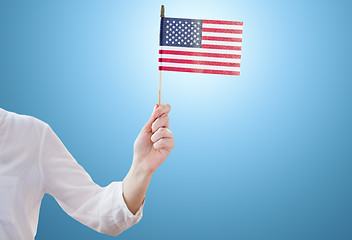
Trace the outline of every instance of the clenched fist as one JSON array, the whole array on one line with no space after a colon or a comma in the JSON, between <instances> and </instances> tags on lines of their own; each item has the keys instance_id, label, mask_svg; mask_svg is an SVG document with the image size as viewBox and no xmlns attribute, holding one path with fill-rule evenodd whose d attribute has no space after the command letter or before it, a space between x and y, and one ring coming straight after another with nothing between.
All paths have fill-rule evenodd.
<instances>
[{"instance_id":1,"label":"clenched fist","mask_svg":"<svg viewBox=\"0 0 352 240\"><path fill-rule=\"evenodd\" d=\"M169 119L168 114L172 108L167 104L163 104L155 107L153 113L148 121L142 129L135 142L134 147L134 164L138 164L145 168L146 171L153 172L164 162L174 146L173 133L169 129Z\"/></svg>"}]
</instances>

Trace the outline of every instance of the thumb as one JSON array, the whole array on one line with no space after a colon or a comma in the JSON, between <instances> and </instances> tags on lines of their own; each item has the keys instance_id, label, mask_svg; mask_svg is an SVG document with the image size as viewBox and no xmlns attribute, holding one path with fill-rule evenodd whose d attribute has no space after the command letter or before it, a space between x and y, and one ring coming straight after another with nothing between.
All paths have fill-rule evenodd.
<instances>
[{"instance_id":1,"label":"thumb","mask_svg":"<svg viewBox=\"0 0 352 240\"><path fill-rule=\"evenodd\" d=\"M152 131L152 125L156 118L156 116L154 114L155 111L159 106L157 103L154 107L153 111L150 118L146 124L144 125L143 130L147 132L150 131Z\"/></svg>"}]
</instances>

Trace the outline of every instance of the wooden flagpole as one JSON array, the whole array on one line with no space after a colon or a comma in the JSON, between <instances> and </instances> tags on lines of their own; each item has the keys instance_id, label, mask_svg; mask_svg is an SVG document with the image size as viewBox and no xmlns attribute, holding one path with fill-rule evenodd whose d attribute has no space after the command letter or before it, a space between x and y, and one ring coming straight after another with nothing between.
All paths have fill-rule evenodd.
<instances>
[{"instance_id":1,"label":"wooden flagpole","mask_svg":"<svg viewBox=\"0 0 352 240\"><path fill-rule=\"evenodd\" d=\"M161 103L161 89L162 77L162 73L160 69L159 72L159 107Z\"/></svg>"},{"instance_id":2,"label":"wooden flagpole","mask_svg":"<svg viewBox=\"0 0 352 240\"><path fill-rule=\"evenodd\" d=\"M162 73L160 69L159 72L159 107L161 103L161 89L162 77ZM161 11L160 16L161 18L165 17L164 12L165 12L164 7L164 5L161 5Z\"/></svg>"}]
</instances>

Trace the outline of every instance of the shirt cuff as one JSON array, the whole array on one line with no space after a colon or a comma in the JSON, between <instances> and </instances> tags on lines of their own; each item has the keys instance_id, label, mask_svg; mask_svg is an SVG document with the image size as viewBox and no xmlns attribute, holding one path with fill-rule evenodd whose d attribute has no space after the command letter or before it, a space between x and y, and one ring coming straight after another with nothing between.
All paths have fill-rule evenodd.
<instances>
[{"instance_id":1,"label":"shirt cuff","mask_svg":"<svg viewBox=\"0 0 352 240\"><path fill-rule=\"evenodd\" d=\"M119 182L121 186L121 195L123 208L126 214L127 217L131 219L134 223L135 224L139 222L143 215L143 210L145 202L145 198L144 198L142 203L138 210L137 210L136 214L134 214L129 210L127 205L124 199L123 194L123 186L122 182Z\"/></svg>"},{"instance_id":2,"label":"shirt cuff","mask_svg":"<svg viewBox=\"0 0 352 240\"><path fill-rule=\"evenodd\" d=\"M112 207L105 209L109 212L101 212L100 215L105 216L111 216L111 221L104 225L104 230L100 232L115 236L119 234L139 222L143 215L143 209L145 201L144 200L139 209L135 215L129 210L124 200L122 186L122 182L113 182L106 187L107 193L110 196L104 196L110 201L103 203L111 206Z\"/></svg>"}]
</instances>

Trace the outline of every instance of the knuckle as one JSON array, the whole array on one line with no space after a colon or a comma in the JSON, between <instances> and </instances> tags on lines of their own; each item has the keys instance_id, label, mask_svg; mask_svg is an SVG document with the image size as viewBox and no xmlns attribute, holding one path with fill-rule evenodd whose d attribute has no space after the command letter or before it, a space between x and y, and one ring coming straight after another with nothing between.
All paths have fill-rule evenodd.
<instances>
[{"instance_id":1,"label":"knuckle","mask_svg":"<svg viewBox=\"0 0 352 240\"><path fill-rule=\"evenodd\" d=\"M164 114L160 119L160 121L159 121L161 126L164 126L169 120L168 116Z\"/></svg>"},{"instance_id":2,"label":"knuckle","mask_svg":"<svg viewBox=\"0 0 352 240\"><path fill-rule=\"evenodd\" d=\"M160 128L160 133L163 135L167 134L167 129L165 128Z\"/></svg>"},{"instance_id":3,"label":"knuckle","mask_svg":"<svg viewBox=\"0 0 352 240\"><path fill-rule=\"evenodd\" d=\"M170 111L171 107L169 104L163 104L162 107L163 112L167 112Z\"/></svg>"},{"instance_id":4,"label":"knuckle","mask_svg":"<svg viewBox=\"0 0 352 240\"><path fill-rule=\"evenodd\" d=\"M167 131L171 139L172 137L173 139L173 132L168 129L168 131Z\"/></svg>"},{"instance_id":5,"label":"knuckle","mask_svg":"<svg viewBox=\"0 0 352 240\"><path fill-rule=\"evenodd\" d=\"M164 145L163 140L160 140L154 143L154 148L159 149L164 147Z\"/></svg>"}]
</instances>

